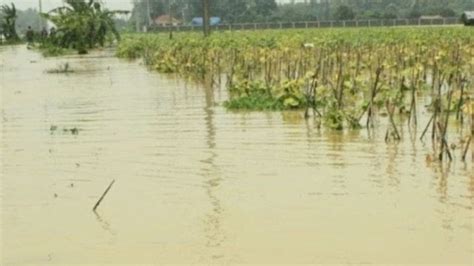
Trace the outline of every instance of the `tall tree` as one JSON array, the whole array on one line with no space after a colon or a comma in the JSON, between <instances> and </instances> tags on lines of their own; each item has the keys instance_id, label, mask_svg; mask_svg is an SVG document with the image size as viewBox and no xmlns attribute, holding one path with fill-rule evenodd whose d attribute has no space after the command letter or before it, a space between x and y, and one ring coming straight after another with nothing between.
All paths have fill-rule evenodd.
<instances>
[{"instance_id":1,"label":"tall tree","mask_svg":"<svg viewBox=\"0 0 474 266\"><path fill-rule=\"evenodd\" d=\"M226 5L219 9L222 10L221 15L224 20L231 23L240 22L244 19L245 19L248 14L248 5L247 1L237 0L228 0L226 1L222 1L222 3Z\"/></svg>"},{"instance_id":2,"label":"tall tree","mask_svg":"<svg viewBox=\"0 0 474 266\"><path fill-rule=\"evenodd\" d=\"M15 5L11 2L11 6L5 5L1 6L0 9L0 14L2 18L0 22L0 24L4 36L7 41L15 41L19 40L19 38L16 31L16 25L17 13Z\"/></svg>"},{"instance_id":3,"label":"tall tree","mask_svg":"<svg viewBox=\"0 0 474 266\"><path fill-rule=\"evenodd\" d=\"M257 14L261 16L266 17L270 16L278 7L275 1L276 0L255 0L255 10Z\"/></svg>"},{"instance_id":4,"label":"tall tree","mask_svg":"<svg viewBox=\"0 0 474 266\"><path fill-rule=\"evenodd\" d=\"M334 18L337 20L351 20L355 18L355 15L353 11L350 7L345 5L340 5L336 10L334 14Z\"/></svg>"}]
</instances>

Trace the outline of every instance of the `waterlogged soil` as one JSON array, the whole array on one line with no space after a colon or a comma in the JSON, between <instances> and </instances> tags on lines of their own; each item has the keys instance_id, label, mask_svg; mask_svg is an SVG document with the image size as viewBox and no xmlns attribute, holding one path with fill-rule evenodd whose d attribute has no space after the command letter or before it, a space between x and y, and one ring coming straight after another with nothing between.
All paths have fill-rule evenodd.
<instances>
[{"instance_id":1,"label":"waterlogged soil","mask_svg":"<svg viewBox=\"0 0 474 266\"><path fill-rule=\"evenodd\" d=\"M402 134L402 142L385 144L386 118L378 118L376 129L370 135L366 130L337 132L317 128L311 120L305 122L301 112L228 112L219 104L228 98L224 90L209 90L149 71L139 63L116 59L111 51L96 52L90 55L46 59L22 46L0 48L1 92L1 265L80 265L181 263L186 264L355 264L473 264L473 217L474 181L471 159L462 164L459 147L453 152L454 162L443 167L431 160L432 148L430 141L423 143L417 140L429 117L422 106L428 102L420 101L418 131L410 133L404 121L399 121ZM94 214L92 208L112 180L116 181ZM47 71L59 68L67 62L74 73L52 74ZM449 134L451 144L458 141L460 128L452 124Z\"/></svg>"}]
</instances>

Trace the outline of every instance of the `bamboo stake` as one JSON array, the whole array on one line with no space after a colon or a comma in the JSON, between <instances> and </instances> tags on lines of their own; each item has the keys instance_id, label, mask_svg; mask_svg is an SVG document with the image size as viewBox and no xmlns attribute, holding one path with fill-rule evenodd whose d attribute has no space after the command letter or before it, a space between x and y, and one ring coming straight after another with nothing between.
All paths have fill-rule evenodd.
<instances>
[{"instance_id":1,"label":"bamboo stake","mask_svg":"<svg viewBox=\"0 0 474 266\"><path fill-rule=\"evenodd\" d=\"M113 180L104 192L100 198L94 206L93 209L94 213L104 198L111 188L112 186L115 182L115 180Z\"/></svg>"},{"instance_id":2,"label":"bamboo stake","mask_svg":"<svg viewBox=\"0 0 474 266\"><path fill-rule=\"evenodd\" d=\"M453 90L450 90L448 94L448 105L446 111L446 116L443 127L438 122L438 126L440 134L441 139L439 159L440 158L441 162L443 157L444 148L446 148L451 162L451 157L447 143L446 139L448 123L449 118L450 114L451 99L452 99Z\"/></svg>"},{"instance_id":3,"label":"bamboo stake","mask_svg":"<svg viewBox=\"0 0 474 266\"><path fill-rule=\"evenodd\" d=\"M471 139L474 134L474 104L472 101L471 103L471 109L470 107L471 113ZM472 145L471 154L471 160L474 161L474 145Z\"/></svg>"},{"instance_id":4,"label":"bamboo stake","mask_svg":"<svg viewBox=\"0 0 474 266\"><path fill-rule=\"evenodd\" d=\"M462 114L461 109L463 105L464 91L464 80L465 79L461 78L460 85L460 95L459 100L456 111L456 120L460 120L460 118ZM461 118L461 124L463 124L463 120Z\"/></svg>"},{"instance_id":5,"label":"bamboo stake","mask_svg":"<svg viewBox=\"0 0 474 266\"><path fill-rule=\"evenodd\" d=\"M470 141L471 143L472 136L470 136L466 144L462 157L462 161L464 162L466 158L467 152L470 146Z\"/></svg>"},{"instance_id":6,"label":"bamboo stake","mask_svg":"<svg viewBox=\"0 0 474 266\"><path fill-rule=\"evenodd\" d=\"M383 69L380 65L378 68L377 66L375 80L373 86L371 90L371 96L368 108L367 109L368 114L367 115L367 119L366 124L367 130L372 122L372 127L373 125L373 103L378 91L378 87L380 79L380 76L382 72Z\"/></svg>"},{"instance_id":7,"label":"bamboo stake","mask_svg":"<svg viewBox=\"0 0 474 266\"><path fill-rule=\"evenodd\" d=\"M442 128L441 124L438 121L437 126L439 131L442 132L441 135L440 139L441 143L439 156L439 160L442 161L443 161L443 154L445 151L448 156L450 162L451 160L452 162L452 158L451 154L450 149L446 140L445 135L442 135L446 132L447 128Z\"/></svg>"},{"instance_id":8,"label":"bamboo stake","mask_svg":"<svg viewBox=\"0 0 474 266\"><path fill-rule=\"evenodd\" d=\"M397 140L401 140L401 138L396 125L393 118L394 108L395 107L390 107L390 104L388 100L386 103L386 108L388 112L389 116L389 120L393 128L393 130L395 134L395 139Z\"/></svg>"},{"instance_id":9,"label":"bamboo stake","mask_svg":"<svg viewBox=\"0 0 474 266\"><path fill-rule=\"evenodd\" d=\"M421 142L428 129L433 120L434 120L435 116L434 114L433 114L430 119L423 132L420 138Z\"/></svg>"}]
</instances>

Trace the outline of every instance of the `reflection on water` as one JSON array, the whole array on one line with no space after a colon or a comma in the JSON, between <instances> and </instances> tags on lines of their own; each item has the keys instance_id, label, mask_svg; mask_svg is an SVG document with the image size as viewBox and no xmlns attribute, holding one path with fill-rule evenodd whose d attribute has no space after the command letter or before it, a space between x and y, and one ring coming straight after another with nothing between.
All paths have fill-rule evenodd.
<instances>
[{"instance_id":1,"label":"reflection on water","mask_svg":"<svg viewBox=\"0 0 474 266\"><path fill-rule=\"evenodd\" d=\"M205 117L206 135L207 153L209 154L206 159L202 160L205 165L203 170L204 186L211 205L211 208L209 212L205 217L205 223L206 245L211 251L211 257L205 261L222 259L224 255L220 249L225 239L221 223L223 208L218 195L219 187L222 181L222 178L218 168L215 163L217 155L215 150L216 146L216 131L214 123L214 90L209 86L204 87L205 99L205 105L204 109Z\"/></svg>"},{"instance_id":2,"label":"reflection on water","mask_svg":"<svg viewBox=\"0 0 474 266\"><path fill-rule=\"evenodd\" d=\"M400 121L399 126L404 139L398 143L384 143L387 124L381 117L377 128L369 131L333 132L318 127L318 120L306 120L300 112L268 113L242 113L228 112L218 104L227 98L224 90L211 90L148 71L138 63L122 61L112 57L107 51L88 56L45 59L23 47L0 47L2 137L0 153L2 157L1 202L2 265L135 264L177 263L232 264L236 263L407 264L472 264L474 180L471 161L462 164L457 151L451 164L439 165L428 158L432 151L428 138L425 144L416 137L421 133L407 128L407 121ZM90 210L112 178L117 181L95 214ZM47 70L69 61L75 72L67 75L47 74ZM429 117L420 110L418 125L425 125ZM459 130L449 135L454 143Z\"/></svg>"},{"instance_id":3,"label":"reflection on water","mask_svg":"<svg viewBox=\"0 0 474 266\"><path fill-rule=\"evenodd\" d=\"M111 230L111 226L109 222L101 216L98 212L94 212L94 213L96 216L98 222L103 229L108 232L112 235L116 235L116 233L112 228Z\"/></svg>"}]
</instances>

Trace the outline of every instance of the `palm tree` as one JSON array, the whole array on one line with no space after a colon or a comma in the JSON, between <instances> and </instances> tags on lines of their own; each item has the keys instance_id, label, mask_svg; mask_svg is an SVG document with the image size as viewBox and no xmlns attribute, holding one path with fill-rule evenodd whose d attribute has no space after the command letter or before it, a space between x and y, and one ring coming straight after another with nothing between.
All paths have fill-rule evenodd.
<instances>
[{"instance_id":1,"label":"palm tree","mask_svg":"<svg viewBox=\"0 0 474 266\"><path fill-rule=\"evenodd\" d=\"M19 39L18 35L17 35L15 26L16 22L17 15L15 5L11 2L11 7L7 5L2 5L0 8L0 13L2 18L0 22L0 25L2 29L3 34L5 37L7 41L18 41Z\"/></svg>"}]
</instances>

